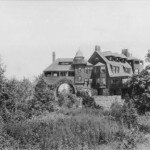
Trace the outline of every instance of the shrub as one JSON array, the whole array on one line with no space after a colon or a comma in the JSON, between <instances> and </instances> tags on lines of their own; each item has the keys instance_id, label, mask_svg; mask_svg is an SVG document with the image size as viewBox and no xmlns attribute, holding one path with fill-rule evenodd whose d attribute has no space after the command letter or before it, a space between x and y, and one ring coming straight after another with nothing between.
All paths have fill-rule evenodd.
<instances>
[{"instance_id":1,"label":"shrub","mask_svg":"<svg viewBox=\"0 0 150 150\"><path fill-rule=\"evenodd\" d=\"M30 106L30 110L31 110L33 115L39 115L43 113L44 111L53 112L54 110L54 105L55 99L53 91L51 91L47 83L45 82L44 77L42 74L37 80L37 83L36 83L32 99L30 101L29 99L28 105Z\"/></svg>"},{"instance_id":2,"label":"shrub","mask_svg":"<svg viewBox=\"0 0 150 150\"><path fill-rule=\"evenodd\" d=\"M91 116L85 113L84 114L80 113L79 113L74 116L64 116L57 114L51 117L34 119L28 120L22 123L6 124L5 129L9 135L13 136L16 140L19 140L21 145L27 145L25 144L34 145L40 144L40 149L58 149L61 147L67 148L67 146L70 150L71 148L76 149L80 144L83 148L86 144L89 148L90 147L96 146L102 143L105 143L113 141L116 139L116 136L119 131L119 128L116 122L102 116L95 116L91 114Z\"/></svg>"},{"instance_id":3,"label":"shrub","mask_svg":"<svg viewBox=\"0 0 150 150\"><path fill-rule=\"evenodd\" d=\"M124 127L124 125L128 127L129 129L133 127L137 127L138 123L137 122L138 117L136 109L134 107L132 102L130 100L128 103L124 103L124 105L122 105L116 102L112 104L110 108L110 112L111 116L113 116L115 119L117 121L123 125Z\"/></svg>"},{"instance_id":4,"label":"shrub","mask_svg":"<svg viewBox=\"0 0 150 150\"><path fill-rule=\"evenodd\" d=\"M80 101L78 97L77 99L77 96L74 94L68 93L64 93L66 94L59 94L58 101L58 105L61 107L72 108L76 108L80 105Z\"/></svg>"},{"instance_id":5,"label":"shrub","mask_svg":"<svg viewBox=\"0 0 150 150\"><path fill-rule=\"evenodd\" d=\"M90 94L86 91L77 91L77 96L82 98L82 102L83 106L88 107L95 108L99 108L99 106L97 106L93 97L89 95Z\"/></svg>"}]
</instances>

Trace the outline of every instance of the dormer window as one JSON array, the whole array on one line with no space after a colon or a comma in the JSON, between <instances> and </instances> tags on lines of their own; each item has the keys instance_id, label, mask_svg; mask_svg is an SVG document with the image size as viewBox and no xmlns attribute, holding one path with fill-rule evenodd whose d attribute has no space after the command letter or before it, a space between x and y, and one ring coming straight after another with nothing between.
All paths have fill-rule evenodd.
<instances>
[{"instance_id":1,"label":"dormer window","mask_svg":"<svg viewBox=\"0 0 150 150\"><path fill-rule=\"evenodd\" d=\"M121 62L124 63L126 62L126 59L121 59Z\"/></svg>"},{"instance_id":2,"label":"dormer window","mask_svg":"<svg viewBox=\"0 0 150 150\"><path fill-rule=\"evenodd\" d=\"M59 65L71 65L73 63L71 62L59 62Z\"/></svg>"},{"instance_id":3,"label":"dormer window","mask_svg":"<svg viewBox=\"0 0 150 150\"><path fill-rule=\"evenodd\" d=\"M112 56L108 56L107 58L109 61L113 61L113 57Z\"/></svg>"},{"instance_id":4,"label":"dormer window","mask_svg":"<svg viewBox=\"0 0 150 150\"><path fill-rule=\"evenodd\" d=\"M121 60L118 58L116 58L116 61L119 62Z\"/></svg>"}]
</instances>

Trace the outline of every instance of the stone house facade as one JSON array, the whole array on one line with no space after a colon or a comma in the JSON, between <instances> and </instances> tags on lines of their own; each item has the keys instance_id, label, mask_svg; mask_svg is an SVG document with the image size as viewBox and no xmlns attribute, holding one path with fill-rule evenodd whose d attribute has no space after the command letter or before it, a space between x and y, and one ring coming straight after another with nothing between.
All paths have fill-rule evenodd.
<instances>
[{"instance_id":1,"label":"stone house facade","mask_svg":"<svg viewBox=\"0 0 150 150\"><path fill-rule=\"evenodd\" d=\"M112 51L108 51L102 52L99 46L95 46L95 50L87 62L87 59L86 61L81 51L79 50L76 54L74 58L59 58L55 60L55 53L53 53L53 63L47 68L44 71L46 81L50 84L57 84L57 82L64 79L72 81L76 89L85 89L90 90L94 89L97 91L98 95L120 95L123 82L124 82L135 73L136 74L140 73L143 68L143 61L137 58L133 57L129 55L127 50L123 50L122 54L114 53L110 52Z\"/></svg>"}]
</instances>

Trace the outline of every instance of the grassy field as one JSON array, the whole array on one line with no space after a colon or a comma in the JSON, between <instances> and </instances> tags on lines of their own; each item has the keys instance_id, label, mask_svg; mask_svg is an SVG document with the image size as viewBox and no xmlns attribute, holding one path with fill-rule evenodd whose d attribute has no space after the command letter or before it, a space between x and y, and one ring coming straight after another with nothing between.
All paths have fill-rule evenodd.
<instances>
[{"instance_id":1,"label":"grassy field","mask_svg":"<svg viewBox=\"0 0 150 150\"><path fill-rule=\"evenodd\" d=\"M65 108L53 113L46 114L36 117L27 120L21 123L12 123L5 125L5 130L10 136L14 137L15 141L18 141L18 145L15 146L19 149L27 149L52 150L50 149L57 150L95 150L126 149L130 148L132 149L136 147L137 143L141 142L143 138L143 134L138 130L134 127L128 129L126 120L124 120L122 125L120 118L117 116L118 110L116 112L114 109L109 111L105 111L100 109L97 110L88 108L68 109ZM131 118L129 116L128 120ZM119 108L114 108L117 109Z\"/></svg>"}]
</instances>

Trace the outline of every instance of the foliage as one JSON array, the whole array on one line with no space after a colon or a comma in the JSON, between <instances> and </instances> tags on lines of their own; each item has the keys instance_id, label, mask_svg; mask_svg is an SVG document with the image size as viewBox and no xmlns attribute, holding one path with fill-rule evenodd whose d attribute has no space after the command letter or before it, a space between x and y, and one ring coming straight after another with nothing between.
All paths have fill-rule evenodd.
<instances>
[{"instance_id":1,"label":"foliage","mask_svg":"<svg viewBox=\"0 0 150 150\"><path fill-rule=\"evenodd\" d=\"M128 102L126 104L126 102L122 105L116 102L111 105L110 110L110 115L115 118L115 120L124 126L125 126L129 129L134 128L132 127L136 128L138 125L137 121L138 117L138 115L136 109L134 107L132 102L130 101Z\"/></svg>"},{"instance_id":2,"label":"foliage","mask_svg":"<svg viewBox=\"0 0 150 150\"><path fill-rule=\"evenodd\" d=\"M42 119L37 119L27 120L26 122L19 124L20 123L12 124L8 124L5 128L6 131L17 140L21 140L22 144L28 145L26 144L37 145L37 143L39 143L40 149L58 149L61 147L72 148L74 149L80 145L82 147L86 145L90 147L96 146L102 143L109 142L115 140L116 136L116 135L119 131L119 128L116 122L103 117L97 116L91 115L93 116L88 116L87 114L83 113L71 117L67 116L62 117L58 114L51 118Z\"/></svg>"},{"instance_id":3,"label":"foliage","mask_svg":"<svg viewBox=\"0 0 150 150\"><path fill-rule=\"evenodd\" d=\"M61 93L60 95L59 93L58 101L58 105L61 107L71 108L75 108L79 107L80 103L80 99L78 98L77 97L75 94L67 93Z\"/></svg>"},{"instance_id":4,"label":"foliage","mask_svg":"<svg viewBox=\"0 0 150 150\"><path fill-rule=\"evenodd\" d=\"M79 148L80 149L86 148L87 149L94 149L98 146L104 143L117 142L124 144L119 147L127 148L131 148L135 147L139 139L140 133L136 127L139 123L137 120L137 114L134 105L137 106L135 102L134 103L126 102L123 106L115 102L111 107L110 111L106 111L101 107L96 105L94 98L89 95L88 92L82 91L83 90L77 92L77 96L73 94L60 95L58 99L58 106L63 109L55 110L56 103L53 91L51 91L49 85L45 81L43 75L39 76L33 84L27 79L20 80L14 79L6 79L4 75L5 71L4 67L0 64L0 108L0 148L2 149L6 148L19 149L75 149ZM138 81L139 85L137 85L131 80L129 87L133 89L132 92L139 97L144 93L148 94L147 86L148 84L149 75L147 72L143 72L144 75L139 77L141 79L147 77L146 82L142 81L145 85L145 89L142 91L144 86ZM78 107L81 99L84 107ZM139 127L143 126L141 123ZM138 87L142 87L141 89ZM144 105L147 103L143 103Z\"/></svg>"},{"instance_id":5,"label":"foliage","mask_svg":"<svg viewBox=\"0 0 150 150\"><path fill-rule=\"evenodd\" d=\"M124 85L129 89L131 97L134 100L132 100L135 107L138 111L140 114L144 114L145 112L150 111L150 66L147 66L146 69L145 69L138 75L131 76L133 77Z\"/></svg>"},{"instance_id":6,"label":"foliage","mask_svg":"<svg viewBox=\"0 0 150 150\"><path fill-rule=\"evenodd\" d=\"M77 96L82 98L82 102L83 106L88 107L95 108L99 108L99 106L97 106L93 97L89 95L90 94L86 91L80 90L82 91L77 91Z\"/></svg>"},{"instance_id":7,"label":"foliage","mask_svg":"<svg viewBox=\"0 0 150 150\"><path fill-rule=\"evenodd\" d=\"M31 100L31 98L33 94L33 88L32 84L28 79L24 79L20 81L14 78L13 79L7 80L6 83L5 91L7 94L7 98L5 98L6 104L7 109L12 113L14 113L19 105L21 104L25 104L30 98Z\"/></svg>"},{"instance_id":8,"label":"foliage","mask_svg":"<svg viewBox=\"0 0 150 150\"><path fill-rule=\"evenodd\" d=\"M45 111L51 112L54 111L54 103L55 99L53 91L51 91L47 83L45 82L44 77L42 74L38 79L37 83L34 89L34 91L33 98L29 101L30 109L31 109L33 114L36 115L38 115L44 112Z\"/></svg>"}]
</instances>

